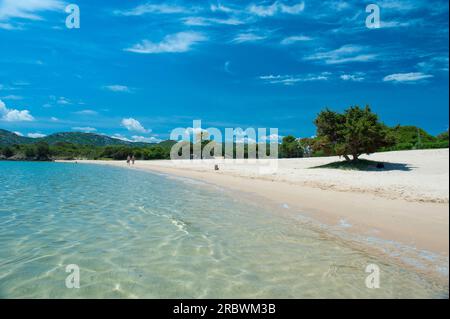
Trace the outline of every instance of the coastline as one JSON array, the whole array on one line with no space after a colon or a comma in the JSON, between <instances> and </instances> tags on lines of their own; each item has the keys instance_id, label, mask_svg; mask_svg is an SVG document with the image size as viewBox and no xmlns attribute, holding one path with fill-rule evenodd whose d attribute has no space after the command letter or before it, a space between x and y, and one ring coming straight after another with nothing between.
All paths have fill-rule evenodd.
<instances>
[{"instance_id":1,"label":"coastline","mask_svg":"<svg viewBox=\"0 0 450 319\"><path fill-rule=\"evenodd\" d=\"M298 183L280 178L286 171L286 166L295 165L302 168L298 168L296 174L306 173L305 168L320 162L336 160L332 158L283 160L275 176L258 176L250 173L248 167L234 163L221 162L219 171L214 171L214 160L197 162L147 161L138 161L131 168L201 181L238 192L251 200L264 201L288 214L292 212L300 212L304 217L324 225L334 235L339 234L352 239L358 238L359 244L365 245L382 244L382 250L391 255L396 255L400 250L404 256L396 256L407 260L411 254L423 257L424 264L417 268L429 267L442 268L442 263L446 269L439 275L448 278L449 234L449 226L448 181L446 186L439 181L448 179L448 150L427 151L439 154L445 161L440 167L432 166L433 172L437 175L417 180L419 184L423 181L431 183L434 177L440 184L435 186L441 189L431 198L429 192L421 197L413 191L405 192L402 196L385 197L383 192L372 191L369 187L352 189L348 184L339 189L331 187L327 189L309 174L310 183ZM325 169L315 169L313 174L331 179L342 174L344 180L357 176L362 172L344 171ZM129 168L124 161L86 161L59 161L61 162L109 165L118 167ZM408 174L413 175L418 172L425 174L418 163L412 160L411 170L401 171L403 183L409 183ZM396 152L402 156L409 158L421 151ZM377 155L394 157L398 154L380 153L370 157L377 159ZM407 187L399 183L398 187L404 191ZM435 269L431 271L422 269L423 272L440 272ZM447 194L447 198L440 196L440 194Z\"/></svg>"}]
</instances>

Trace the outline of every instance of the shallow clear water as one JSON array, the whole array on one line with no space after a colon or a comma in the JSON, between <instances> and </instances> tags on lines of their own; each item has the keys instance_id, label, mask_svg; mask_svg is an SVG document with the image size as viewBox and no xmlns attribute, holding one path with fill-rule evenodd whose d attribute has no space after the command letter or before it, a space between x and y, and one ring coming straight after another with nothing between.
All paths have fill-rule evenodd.
<instances>
[{"instance_id":1,"label":"shallow clear water","mask_svg":"<svg viewBox=\"0 0 450 319\"><path fill-rule=\"evenodd\" d=\"M214 187L134 170L92 165L44 163L22 163L0 162L0 298L224 298L317 298L448 297L448 289L436 285L401 267L379 260L311 229L308 225L247 202L233 194ZM367 289L365 283L365 267L373 262L381 268L380 289ZM71 263L80 267L80 289L69 289L65 287L66 267Z\"/></svg>"}]
</instances>

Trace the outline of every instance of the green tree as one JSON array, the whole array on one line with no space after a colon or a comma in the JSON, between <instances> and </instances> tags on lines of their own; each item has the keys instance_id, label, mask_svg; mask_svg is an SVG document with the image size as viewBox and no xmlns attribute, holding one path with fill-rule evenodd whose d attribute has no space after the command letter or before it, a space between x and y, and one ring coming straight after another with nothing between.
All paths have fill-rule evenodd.
<instances>
[{"instance_id":1,"label":"green tree","mask_svg":"<svg viewBox=\"0 0 450 319\"><path fill-rule=\"evenodd\" d=\"M280 156L283 158L296 158L303 157L303 151L301 146L298 140L293 136L287 136L283 137L282 142L280 146Z\"/></svg>"},{"instance_id":2,"label":"green tree","mask_svg":"<svg viewBox=\"0 0 450 319\"><path fill-rule=\"evenodd\" d=\"M449 132L447 129L447 131L442 133L438 135L437 136L438 141L449 141Z\"/></svg>"},{"instance_id":3,"label":"green tree","mask_svg":"<svg viewBox=\"0 0 450 319\"><path fill-rule=\"evenodd\" d=\"M323 149L333 150L336 155L342 156L349 162L351 155L354 161L357 161L360 155L373 153L383 147L393 145L394 141L387 133L386 126L380 122L377 115L372 112L369 106L362 108L355 106L347 109L343 114L334 112L327 109L321 112L315 120L315 124L317 127L317 135Z\"/></svg>"},{"instance_id":4,"label":"green tree","mask_svg":"<svg viewBox=\"0 0 450 319\"><path fill-rule=\"evenodd\" d=\"M26 158L30 159L35 157L36 156L36 152L34 146L32 145L28 145L25 147L25 151L24 151Z\"/></svg>"},{"instance_id":5,"label":"green tree","mask_svg":"<svg viewBox=\"0 0 450 319\"><path fill-rule=\"evenodd\" d=\"M40 142L36 143L36 154L39 159L44 159L48 158L50 154L50 150L49 145L45 142Z\"/></svg>"},{"instance_id":6,"label":"green tree","mask_svg":"<svg viewBox=\"0 0 450 319\"><path fill-rule=\"evenodd\" d=\"M12 157L14 154L14 152L11 147L7 146L8 147L3 148L2 153L6 158Z\"/></svg>"}]
</instances>

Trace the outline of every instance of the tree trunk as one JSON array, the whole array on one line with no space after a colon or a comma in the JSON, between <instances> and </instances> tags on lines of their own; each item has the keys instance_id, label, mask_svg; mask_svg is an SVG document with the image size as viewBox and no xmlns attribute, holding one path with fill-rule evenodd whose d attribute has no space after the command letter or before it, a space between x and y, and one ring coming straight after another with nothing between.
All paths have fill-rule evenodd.
<instances>
[{"instance_id":1,"label":"tree trunk","mask_svg":"<svg viewBox=\"0 0 450 319\"><path fill-rule=\"evenodd\" d=\"M358 154L354 154L351 156L353 156L353 160L355 163L358 159L359 155Z\"/></svg>"},{"instance_id":2,"label":"tree trunk","mask_svg":"<svg viewBox=\"0 0 450 319\"><path fill-rule=\"evenodd\" d=\"M345 161L349 161L350 163L351 160L348 155L344 154L343 157L347 160Z\"/></svg>"}]
</instances>

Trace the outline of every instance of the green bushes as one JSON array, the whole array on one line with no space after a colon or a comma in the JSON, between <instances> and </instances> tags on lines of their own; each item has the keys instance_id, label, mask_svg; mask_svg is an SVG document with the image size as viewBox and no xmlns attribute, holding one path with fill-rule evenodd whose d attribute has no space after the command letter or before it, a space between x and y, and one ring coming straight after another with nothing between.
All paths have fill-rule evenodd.
<instances>
[{"instance_id":1,"label":"green bushes","mask_svg":"<svg viewBox=\"0 0 450 319\"><path fill-rule=\"evenodd\" d=\"M26 158L32 159L32 158L36 157L36 153L35 149L33 145L29 145L31 146L26 146L25 149L24 153L25 153Z\"/></svg>"},{"instance_id":2,"label":"green bushes","mask_svg":"<svg viewBox=\"0 0 450 319\"><path fill-rule=\"evenodd\" d=\"M445 148L449 148L449 141L437 141L439 142L429 143L424 143L422 144L420 149L434 149Z\"/></svg>"},{"instance_id":3,"label":"green bushes","mask_svg":"<svg viewBox=\"0 0 450 319\"><path fill-rule=\"evenodd\" d=\"M8 147L3 148L2 151L2 155L6 157L7 158L9 158L13 156L14 154L14 152L12 148L7 146Z\"/></svg>"},{"instance_id":4,"label":"green bushes","mask_svg":"<svg viewBox=\"0 0 450 319\"><path fill-rule=\"evenodd\" d=\"M296 158L303 157L303 150L301 146L299 141L293 136L285 136L287 137L283 137L282 142L279 149L279 153L280 157L285 158Z\"/></svg>"}]
</instances>

